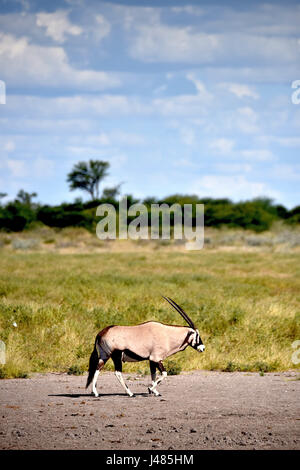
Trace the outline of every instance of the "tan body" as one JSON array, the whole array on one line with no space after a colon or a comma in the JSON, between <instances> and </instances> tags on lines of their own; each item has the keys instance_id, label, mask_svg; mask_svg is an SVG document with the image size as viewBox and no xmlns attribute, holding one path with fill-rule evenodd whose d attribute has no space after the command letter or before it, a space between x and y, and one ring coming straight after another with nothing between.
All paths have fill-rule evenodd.
<instances>
[{"instance_id":1,"label":"tan body","mask_svg":"<svg viewBox=\"0 0 300 470\"><path fill-rule=\"evenodd\" d=\"M156 387L167 374L162 363L164 359L190 346L196 350L202 352L204 351L204 346L201 340L198 330L187 315L175 302L168 298L165 298L183 317L188 323L190 327L184 326L168 325L155 321L151 321L132 326L120 326L114 325L108 326L99 332L96 338L94 349L90 357L89 372L86 387L93 381L93 393L97 397L96 383L100 371L104 366L108 359L112 358L115 368L115 374L129 396L134 396L124 382L122 375L122 362L131 362L149 360L152 382L152 386L148 389L150 393L159 396ZM156 380L156 368L160 371L162 376Z\"/></svg>"},{"instance_id":2,"label":"tan body","mask_svg":"<svg viewBox=\"0 0 300 470\"><path fill-rule=\"evenodd\" d=\"M133 326L113 326L108 329L105 335L101 336L101 332L97 335L101 337L101 343L107 351L121 350L122 351L128 350L145 360L147 359L155 362L159 362L181 350L185 349L188 345L187 338L189 334L193 332L191 328L183 326L167 325L157 322L152 321Z\"/></svg>"}]
</instances>

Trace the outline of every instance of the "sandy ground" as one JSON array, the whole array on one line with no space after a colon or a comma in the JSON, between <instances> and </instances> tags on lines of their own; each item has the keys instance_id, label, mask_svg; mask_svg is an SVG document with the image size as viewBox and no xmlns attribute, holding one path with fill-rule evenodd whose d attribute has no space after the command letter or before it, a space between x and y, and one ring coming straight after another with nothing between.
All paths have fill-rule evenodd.
<instances>
[{"instance_id":1,"label":"sandy ground","mask_svg":"<svg viewBox=\"0 0 300 470\"><path fill-rule=\"evenodd\" d=\"M256 373L226 373L198 371L169 377L158 387L162 397L148 396L147 387L151 378L124 374L128 384L136 396L132 398L125 395L113 373L105 372L99 376L98 385L99 397L95 399L85 387L86 376L71 376L64 374L38 374L29 379L0 380L0 449L144 449L183 450L206 449L300 449L299 381L296 372L272 373L261 376Z\"/></svg>"}]
</instances>

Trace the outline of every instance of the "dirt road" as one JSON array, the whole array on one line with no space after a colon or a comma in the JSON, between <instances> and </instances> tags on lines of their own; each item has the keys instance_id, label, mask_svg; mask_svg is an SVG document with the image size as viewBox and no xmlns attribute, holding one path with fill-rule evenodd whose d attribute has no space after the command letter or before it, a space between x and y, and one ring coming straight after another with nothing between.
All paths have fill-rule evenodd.
<instances>
[{"instance_id":1,"label":"dirt road","mask_svg":"<svg viewBox=\"0 0 300 470\"><path fill-rule=\"evenodd\" d=\"M61 374L36 375L29 379L0 380L0 449L173 449L179 450L210 449L300 449L299 381L296 372L272 373L261 376L256 373L225 373L198 371L169 377L158 387L162 397L149 396L146 390L151 378L124 374L132 391L137 394L133 399L125 395L113 373L105 372L99 377L98 384L99 398L94 398L85 388L86 376L72 376Z\"/></svg>"}]
</instances>

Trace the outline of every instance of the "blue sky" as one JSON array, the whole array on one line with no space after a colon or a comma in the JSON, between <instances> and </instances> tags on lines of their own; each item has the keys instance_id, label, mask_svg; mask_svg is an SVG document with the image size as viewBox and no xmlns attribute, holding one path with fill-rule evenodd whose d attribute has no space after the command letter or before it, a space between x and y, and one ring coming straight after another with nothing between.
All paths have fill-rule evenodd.
<instances>
[{"instance_id":1,"label":"blue sky","mask_svg":"<svg viewBox=\"0 0 300 470\"><path fill-rule=\"evenodd\" d=\"M292 102L292 82L300 79L300 2L256 2L144 1L92 1L70 0L60 1L0 0L0 79L6 84L6 104L0 104L0 191L8 194L6 200L14 198L20 188L37 193L40 202L53 204L73 200L82 193L69 191L66 176L76 162L91 159L102 159L110 162L110 174L102 187L110 187L122 181L122 194L130 193L140 198L151 196L163 197L174 193L195 194L205 197L228 197L235 201L261 196L268 196L290 208L300 203L300 106Z\"/></svg>"}]
</instances>

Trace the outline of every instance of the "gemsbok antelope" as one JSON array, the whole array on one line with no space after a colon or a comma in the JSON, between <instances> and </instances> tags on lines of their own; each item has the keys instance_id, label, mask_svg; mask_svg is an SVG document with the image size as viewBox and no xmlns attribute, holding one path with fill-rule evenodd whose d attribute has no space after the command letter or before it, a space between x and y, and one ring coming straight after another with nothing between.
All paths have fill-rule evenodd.
<instances>
[{"instance_id":1,"label":"gemsbok antelope","mask_svg":"<svg viewBox=\"0 0 300 470\"><path fill-rule=\"evenodd\" d=\"M134 396L123 380L122 373L122 362L134 362L138 361L149 360L152 383L152 386L148 388L149 394L160 395L156 388L159 383L168 375L162 363L164 359L180 351L186 350L187 345L202 353L205 348L200 337L199 332L193 322L180 306L168 297L162 297L166 300L176 309L188 324L189 326L168 325L154 321L150 321L134 326L120 326L114 325L108 326L98 333L95 342L94 349L90 357L89 366L89 372L86 385L86 389L92 381L92 390L95 397L99 396L96 388L96 384L99 373L110 357L114 361L115 374L120 383L130 397ZM161 376L156 380L156 368L161 372Z\"/></svg>"}]
</instances>

